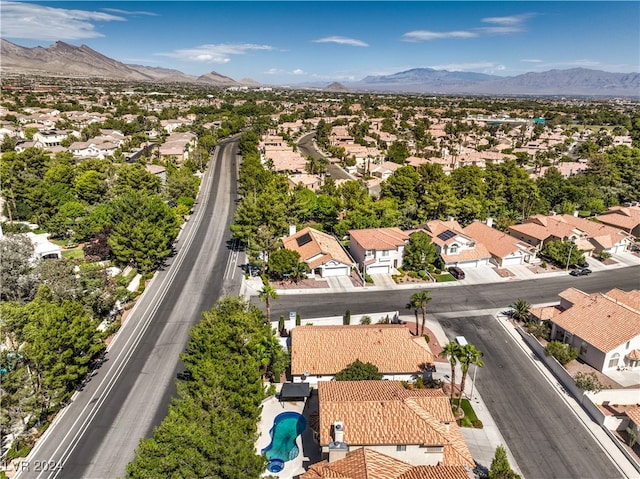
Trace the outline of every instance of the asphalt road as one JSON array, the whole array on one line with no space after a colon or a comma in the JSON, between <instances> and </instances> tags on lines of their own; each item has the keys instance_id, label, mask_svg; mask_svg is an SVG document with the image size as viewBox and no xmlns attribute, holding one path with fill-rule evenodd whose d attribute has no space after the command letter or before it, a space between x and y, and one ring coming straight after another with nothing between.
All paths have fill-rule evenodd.
<instances>
[{"instance_id":1,"label":"asphalt road","mask_svg":"<svg viewBox=\"0 0 640 479\"><path fill-rule=\"evenodd\" d=\"M462 335L484 353L485 368L478 368L475 386L479 392L510 449L525 479L547 478L586 479L602 479L623 477L602 449L544 376L540 374L522 350L492 316L470 316L457 319L438 319L449 338Z\"/></svg>"},{"instance_id":2,"label":"asphalt road","mask_svg":"<svg viewBox=\"0 0 640 479\"><path fill-rule=\"evenodd\" d=\"M465 312L506 307L517 299L523 299L532 304L559 302L558 293L569 287L575 287L589 293L609 290L616 287L626 290L640 289L640 265L597 272L585 277L561 276L528 280L515 280L506 282L472 285L458 285L454 283L441 283L436 287L423 289L429 290L432 298L427 308L431 312ZM348 308L352 314L365 314L378 311L389 311L398 310L407 314L412 313L404 308L410 297L417 289L397 289L384 291L376 290L343 293L284 295L271 302L271 317L277 319L281 315L289 316L289 311L295 311L305 318L321 317L343 315ZM257 299L253 298L256 304L260 303Z\"/></svg>"},{"instance_id":3,"label":"asphalt road","mask_svg":"<svg viewBox=\"0 0 640 479\"><path fill-rule=\"evenodd\" d=\"M462 334L484 353L485 367L478 370L476 386L497 424L525 478L602 479L623 477L589 432L544 377L532 365L526 354L508 335L492 316L482 315L482 310L504 309L516 299L521 298L533 304L557 302L559 292L572 286L589 293L608 290L615 287L627 290L640 288L640 266L593 273L590 277L575 278L569 275L549 278L464 286L448 283L430 290L433 299L428 306L429 313L437 318L450 339ZM342 315L347 308L354 314L399 310L403 314L412 314L404 308L410 297L417 289L351 293L284 295L272 302L272 319L296 310L304 318Z\"/></svg>"},{"instance_id":4,"label":"asphalt road","mask_svg":"<svg viewBox=\"0 0 640 479\"><path fill-rule=\"evenodd\" d=\"M325 156L317 150L313 141L315 133L311 133L301 137L297 144L299 149L302 154L315 158L323 158ZM333 179L353 179L346 171L337 164L330 164L327 167L327 172Z\"/></svg>"},{"instance_id":5,"label":"asphalt road","mask_svg":"<svg viewBox=\"0 0 640 479\"><path fill-rule=\"evenodd\" d=\"M242 275L238 263L238 253L229 247L230 227L236 195L237 168L236 143L227 141L218 146L205 176L197 204L176 245L176 254L156 276L136 305L107 353L106 361L87 385L59 415L24 463L19 478L80 478L101 479L124 477L126 464L132 460L140 438L151 436L153 429L166 416L170 399L175 393L176 372L181 368L179 357L188 339L188 331L223 293L238 293Z\"/></svg>"}]
</instances>

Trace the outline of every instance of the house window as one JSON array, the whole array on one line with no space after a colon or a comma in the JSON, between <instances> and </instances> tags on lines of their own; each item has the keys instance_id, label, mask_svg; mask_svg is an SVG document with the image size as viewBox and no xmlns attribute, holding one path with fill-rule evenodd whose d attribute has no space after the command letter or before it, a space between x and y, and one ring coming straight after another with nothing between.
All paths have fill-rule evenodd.
<instances>
[{"instance_id":1,"label":"house window","mask_svg":"<svg viewBox=\"0 0 640 479\"><path fill-rule=\"evenodd\" d=\"M582 342L581 344L580 351L580 355L582 356L586 354L587 352L587 344L586 342Z\"/></svg>"},{"instance_id":2,"label":"house window","mask_svg":"<svg viewBox=\"0 0 640 479\"><path fill-rule=\"evenodd\" d=\"M397 445L396 447L396 451L399 452L405 452L406 450L406 445Z\"/></svg>"},{"instance_id":3,"label":"house window","mask_svg":"<svg viewBox=\"0 0 640 479\"><path fill-rule=\"evenodd\" d=\"M614 353L609 361L608 367L611 368L617 367L618 365L619 360L620 356L619 353Z\"/></svg>"},{"instance_id":4,"label":"house window","mask_svg":"<svg viewBox=\"0 0 640 479\"><path fill-rule=\"evenodd\" d=\"M456 244L452 244L449 249L449 253L452 254L456 254L458 250L458 245Z\"/></svg>"},{"instance_id":5,"label":"house window","mask_svg":"<svg viewBox=\"0 0 640 479\"><path fill-rule=\"evenodd\" d=\"M388 257L389 255L389 250L384 250L382 251L381 252L381 256L384 257Z\"/></svg>"}]
</instances>

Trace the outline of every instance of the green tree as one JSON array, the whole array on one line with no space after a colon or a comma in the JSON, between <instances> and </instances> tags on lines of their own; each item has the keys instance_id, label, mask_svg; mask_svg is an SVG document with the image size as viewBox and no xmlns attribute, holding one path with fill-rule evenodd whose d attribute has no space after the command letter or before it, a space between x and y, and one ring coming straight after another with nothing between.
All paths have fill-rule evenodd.
<instances>
[{"instance_id":1,"label":"green tree","mask_svg":"<svg viewBox=\"0 0 640 479\"><path fill-rule=\"evenodd\" d=\"M357 358L353 363L349 364L346 368L338 372L335 376L335 381L351 381L374 380L382 380L383 375L374 364L368 362L364 363Z\"/></svg>"},{"instance_id":2,"label":"green tree","mask_svg":"<svg viewBox=\"0 0 640 479\"><path fill-rule=\"evenodd\" d=\"M403 253L403 268L410 271L417 271L426 270L435 262L438 257L437 251L435 246L432 242L431 238L425 231L417 231L411 235Z\"/></svg>"},{"instance_id":3,"label":"green tree","mask_svg":"<svg viewBox=\"0 0 640 479\"><path fill-rule=\"evenodd\" d=\"M300 259L300 255L297 251L289 250L285 248L281 248L270 255L268 262L268 267L269 273L272 277L279 278L290 276L296 269Z\"/></svg>"},{"instance_id":4,"label":"green tree","mask_svg":"<svg viewBox=\"0 0 640 479\"><path fill-rule=\"evenodd\" d=\"M460 346L457 342L449 341L443 348L439 356L448 359L450 363L451 369L451 384L450 399L453 401L455 389L455 376L456 366L458 362L461 352Z\"/></svg>"},{"instance_id":5,"label":"green tree","mask_svg":"<svg viewBox=\"0 0 640 479\"><path fill-rule=\"evenodd\" d=\"M528 302L524 300L519 298L513 303L511 313L512 318L518 321L524 322L528 322L530 317L530 310L531 306Z\"/></svg>"},{"instance_id":6,"label":"green tree","mask_svg":"<svg viewBox=\"0 0 640 479\"><path fill-rule=\"evenodd\" d=\"M114 194L120 195L128 191L135 191L142 194L150 194L159 193L160 189L160 178L147 171L139 164L133 165L126 165L119 168L116 173L116 183L114 187Z\"/></svg>"},{"instance_id":7,"label":"green tree","mask_svg":"<svg viewBox=\"0 0 640 479\"><path fill-rule=\"evenodd\" d=\"M496 448L495 454L490 467L488 475L489 479L520 479L519 475L511 469L508 459L506 449L501 445Z\"/></svg>"},{"instance_id":8,"label":"green tree","mask_svg":"<svg viewBox=\"0 0 640 479\"><path fill-rule=\"evenodd\" d=\"M550 355L554 357L560 364L565 365L578 357L578 349L571 346L556 340L549 342L545 348L545 355L549 356Z\"/></svg>"},{"instance_id":9,"label":"green tree","mask_svg":"<svg viewBox=\"0 0 640 479\"><path fill-rule=\"evenodd\" d=\"M0 238L0 297L2 300L17 301L21 301L30 299L34 293L37 279L32 273L32 267L31 263L34 252L34 246L29 237L25 234L14 234L10 233Z\"/></svg>"},{"instance_id":10,"label":"green tree","mask_svg":"<svg viewBox=\"0 0 640 479\"><path fill-rule=\"evenodd\" d=\"M107 191L107 186L105 174L101 172L93 170L87 170L77 176L74 181L74 185L75 191L79 199L91 205L101 202L104 198Z\"/></svg>"},{"instance_id":11,"label":"green tree","mask_svg":"<svg viewBox=\"0 0 640 479\"><path fill-rule=\"evenodd\" d=\"M541 254L544 256L549 258L556 263L561 266L581 264L584 262L584 254L580 249L576 247L574 243L567 241L554 240L545 243L541 249Z\"/></svg>"},{"instance_id":12,"label":"green tree","mask_svg":"<svg viewBox=\"0 0 640 479\"><path fill-rule=\"evenodd\" d=\"M418 314L419 308L420 310L421 304L418 297L413 297L416 295L412 295L410 298L409 302L404 306L408 309L413 309L415 317L415 321L416 327L415 335L417 336L419 333L418 326L419 328Z\"/></svg>"},{"instance_id":13,"label":"green tree","mask_svg":"<svg viewBox=\"0 0 640 479\"><path fill-rule=\"evenodd\" d=\"M410 299L410 304L418 304L422 314L421 330L420 335L424 335L424 332L426 320L426 306L432 299L428 291L420 291L412 295Z\"/></svg>"},{"instance_id":14,"label":"green tree","mask_svg":"<svg viewBox=\"0 0 640 479\"><path fill-rule=\"evenodd\" d=\"M484 367L484 363L482 360L483 353L478 350L473 344L466 344L460 348L460 353L458 359L460 363L462 373L460 391L459 391L457 408L460 409L460 405L463 391L464 391L466 380L470 366L474 365L477 367Z\"/></svg>"},{"instance_id":15,"label":"green tree","mask_svg":"<svg viewBox=\"0 0 640 479\"><path fill-rule=\"evenodd\" d=\"M258 296L260 301L264 301L266 306L266 310L267 320L270 321L271 305L270 301L273 299L277 299L279 296L275 288L268 283L263 286L263 288L258 292Z\"/></svg>"},{"instance_id":16,"label":"green tree","mask_svg":"<svg viewBox=\"0 0 640 479\"><path fill-rule=\"evenodd\" d=\"M108 240L108 244L117 260L123 264L133 264L142 271L147 272L159 266L171 251L171 246L178 232L178 222L174 211L162 201L158 195L149 196L137 191L129 191L118 198L112 205L113 228Z\"/></svg>"},{"instance_id":17,"label":"green tree","mask_svg":"<svg viewBox=\"0 0 640 479\"><path fill-rule=\"evenodd\" d=\"M405 160L410 156L409 150L405 142L401 141L395 141L389 146L387 154L388 159L393 162L400 164L404 164Z\"/></svg>"},{"instance_id":18,"label":"green tree","mask_svg":"<svg viewBox=\"0 0 640 479\"><path fill-rule=\"evenodd\" d=\"M574 377L575 382L577 387L584 391L587 391L597 393L608 387L602 383L598 377L595 372L585 372L579 371Z\"/></svg>"}]
</instances>

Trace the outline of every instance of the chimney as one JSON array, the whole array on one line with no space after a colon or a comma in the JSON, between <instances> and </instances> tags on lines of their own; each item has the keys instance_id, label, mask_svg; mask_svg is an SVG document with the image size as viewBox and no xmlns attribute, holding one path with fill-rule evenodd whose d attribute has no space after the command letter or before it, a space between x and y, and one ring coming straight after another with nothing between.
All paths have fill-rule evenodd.
<instances>
[{"instance_id":1,"label":"chimney","mask_svg":"<svg viewBox=\"0 0 640 479\"><path fill-rule=\"evenodd\" d=\"M574 210L573 212L573 216L576 217L578 217L579 213L579 211L578 210Z\"/></svg>"},{"instance_id":2,"label":"chimney","mask_svg":"<svg viewBox=\"0 0 640 479\"><path fill-rule=\"evenodd\" d=\"M296 225L294 224L290 224L289 227L289 236L293 236L297 231Z\"/></svg>"},{"instance_id":3,"label":"chimney","mask_svg":"<svg viewBox=\"0 0 640 479\"><path fill-rule=\"evenodd\" d=\"M486 220L486 225L492 228L493 228L494 223L494 219L492 217L488 217Z\"/></svg>"},{"instance_id":4,"label":"chimney","mask_svg":"<svg viewBox=\"0 0 640 479\"><path fill-rule=\"evenodd\" d=\"M344 441L344 423L341 421L336 421L333 426L334 432L334 442L339 443L345 442Z\"/></svg>"}]
</instances>

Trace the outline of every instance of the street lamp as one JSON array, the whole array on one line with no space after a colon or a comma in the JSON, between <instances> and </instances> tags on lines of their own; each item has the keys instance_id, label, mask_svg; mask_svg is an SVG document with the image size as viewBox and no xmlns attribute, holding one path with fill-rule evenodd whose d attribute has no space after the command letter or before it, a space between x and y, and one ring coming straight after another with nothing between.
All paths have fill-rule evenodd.
<instances>
[{"instance_id":1,"label":"street lamp","mask_svg":"<svg viewBox=\"0 0 640 479\"><path fill-rule=\"evenodd\" d=\"M569 266L569 263L571 258L571 254L572 250L575 245L575 242L573 241L571 241L571 245L568 256L565 270L568 270Z\"/></svg>"},{"instance_id":2,"label":"street lamp","mask_svg":"<svg viewBox=\"0 0 640 479\"><path fill-rule=\"evenodd\" d=\"M476 375L478 367L477 363L475 364L474 365L474 370L473 374L471 390L470 395L470 399L473 400L473 396L474 388L476 380ZM481 352L480 351L480 356L483 357L483 353Z\"/></svg>"}]
</instances>

